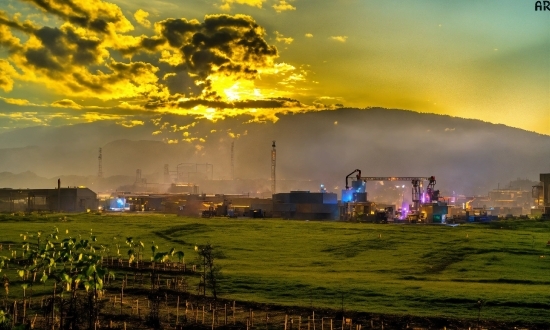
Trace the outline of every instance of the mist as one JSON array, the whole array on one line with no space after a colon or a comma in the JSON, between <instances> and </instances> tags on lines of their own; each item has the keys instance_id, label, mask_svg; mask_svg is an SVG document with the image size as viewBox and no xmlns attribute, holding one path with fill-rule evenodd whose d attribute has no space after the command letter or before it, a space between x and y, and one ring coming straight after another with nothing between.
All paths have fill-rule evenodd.
<instances>
[{"instance_id":1,"label":"mist","mask_svg":"<svg viewBox=\"0 0 550 330\"><path fill-rule=\"evenodd\" d=\"M137 168L149 182L162 181L164 164L168 164L171 171L175 171L178 164L187 163L212 164L214 180L231 180L231 143L234 143L234 178L240 180L265 180L266 187L270 178L270 156L272 140L277 142L277 180L295 182L280 189L311 190L322 182L334 193L343 188L345 175L357 168L366 176L436 176L438 189L447 194L453 193L471 195L480 194L517 178L523 178L537 181L539 174L550 170L550 137L505 126L467 119L401 110L373 108L369 109L347 109L280 115L277 122L254 122L247 116L239 116L218 121L196 120L188 116L166 116L161 119L176 129L160 130L149 119L144 125L128 128L107 121L59 127L34 127L15 130L0 134L0 172L20 173L28 171L42 178L52 179L58 176L76 176L69 181L75 184L79 180L88 185L98 175L98 148L103 148L103 177L120 176L116 184L132 183ZM4 173L0 178L0 185L25 189L14 177ZM176 127L195 123L186 130L186 135ZM36 184L43 183L35 177ZM22 185L33 183L20 181Z\"/></svg>"}]
</instances>

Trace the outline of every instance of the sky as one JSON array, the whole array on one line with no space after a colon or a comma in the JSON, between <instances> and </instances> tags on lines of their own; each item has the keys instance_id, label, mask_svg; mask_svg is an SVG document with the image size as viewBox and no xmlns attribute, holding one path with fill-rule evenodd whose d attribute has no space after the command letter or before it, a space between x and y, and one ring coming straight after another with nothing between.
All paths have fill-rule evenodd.
<instances>
[{"instance_id":1,"label":"sky","mask_svg":"<svg viewBox=\"0 0 550 330\"><path fill-rule=\"evenodd\" d=\"M0 132L35 125L58 126L97 121L111 121L129 128L150 122L156 125L152 135L166 136L165 141L174 143L204 139L192 132L193 125L200 120L217 121L240 115L245 122L277 121L278 114L311 111L328 111L342 107L402 109L476 119L550 135L550 11L535 11L535 0L486 0L482 1L420 0L162 0L0 0Z\"/></svg>"}]
</instances>

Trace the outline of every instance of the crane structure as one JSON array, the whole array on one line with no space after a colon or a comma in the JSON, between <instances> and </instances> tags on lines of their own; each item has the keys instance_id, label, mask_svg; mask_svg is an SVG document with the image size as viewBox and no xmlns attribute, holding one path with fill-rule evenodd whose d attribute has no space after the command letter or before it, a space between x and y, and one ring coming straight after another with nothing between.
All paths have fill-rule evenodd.
<instances>
[{"instance_id":1,"label":"crane structure","mask_svg":"<svg viewBox=\"0 0 550 330\"><path fill-rule=\"evenodd\" d=\"M413 210L418 211L420 208L421 203L427 202L426 197L429 197L430 202L438 199L439 195L439 191L435 191L435 185L436 181L434 176L424 177L364 177L358 176L358 180L367 181L407 181L411 182L412 186L412 192ZM425 195L422 191L424 180L429 182Z\"/></svg>"},{"instance_id":2,"label":"crane structure","mask_svg":"<svg viewBox=\"0 0 550 330\"><path fill-rule=\"evenodd\" d=\"M407 220L412 221L431 219L430 221L443 222L448 211L446 203L438 201L440 200L439 190L435 190L436 180L434 176L420 176L390 177L374 176L370 177L361 175L361 170L357 169L345 176L345 189L342 190L342 199L343 206L341 209L345 214L344 219L348 219L352 213L357 212L365 214L365 212L373 212L369 205L367 198L366 183L369 181L409 181L412 186L412 201L413 203L408 211ZM352 181L350 186L349 179L353 175L356 179ZM388 208L386 208L386 215L387 217ZM425 186L425 182L429 183Z\"/></svg>"}]
</instances>

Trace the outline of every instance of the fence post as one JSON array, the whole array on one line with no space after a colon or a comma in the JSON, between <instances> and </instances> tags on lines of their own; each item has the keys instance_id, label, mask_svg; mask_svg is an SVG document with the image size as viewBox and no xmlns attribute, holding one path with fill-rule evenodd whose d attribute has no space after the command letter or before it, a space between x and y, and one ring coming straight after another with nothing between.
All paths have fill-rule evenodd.
<instances>
[{"instance_id":1,"label":"fence post","mask_svg":"<svg viewBox=\"0 0 550 330\"><path fill-rule=\"evenodd\" d=\"M176 325L180 324L179 323L179 305L180 299L179 294L177 298L176 314Z\"/></svg>"},{"instance_id":2,"label":"fence post","mask_svg":"<svg viewBox=\"0 0 550 330\"><path fill-rule=\"evenodd\" d=\"M205 307L203 304L202 313L202 324L204 324L205 320Z\"/></svg>"},{"instance_id":3,"label":"fence post","mask_svg":"<svg viewBox=\"0 0 550 330\"><path fill-rule=\"evenodd\" d=\"M287 330L287 324L288 316L289 315L285 314L284 329L285 330Z\"/></svg>"},{"instance_id":4,"label":"fence post","mask_svg":"<svg viewBox=\"0 0 550 330\"><path fill-rule=\"evenodd\" d=\"M227 304L224 304L224 325L227 325Z\"/></svg>"}]
</instances>

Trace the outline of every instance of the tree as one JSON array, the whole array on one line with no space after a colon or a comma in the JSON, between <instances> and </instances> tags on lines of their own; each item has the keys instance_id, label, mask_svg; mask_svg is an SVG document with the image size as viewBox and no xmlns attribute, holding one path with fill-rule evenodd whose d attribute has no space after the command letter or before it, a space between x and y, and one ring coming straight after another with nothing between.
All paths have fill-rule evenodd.
<instances>
[{"instance_id":1,"label":"tree","mask_svg":"<svg viewBox=\"0 0 550 330\"><path fill-rule=\"evenodd\" d=\"M196 247L196 251L198 251L199 257L199 262L202 263L203 269L203 276L205 288L209 288L215 300L217 299L217 295L219 291L219 283L222 276L221 272L221 268L215 261L218 259L223 258L223 253L217 249L209 243L205 245Z\"/></svg>"}]
</instances>

